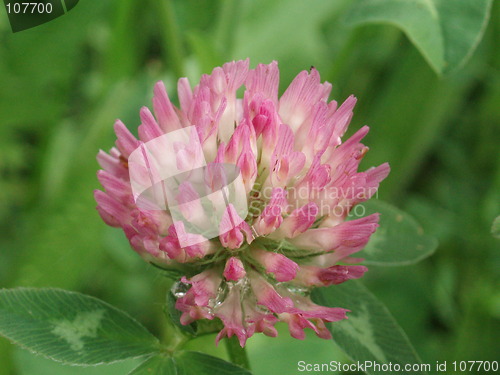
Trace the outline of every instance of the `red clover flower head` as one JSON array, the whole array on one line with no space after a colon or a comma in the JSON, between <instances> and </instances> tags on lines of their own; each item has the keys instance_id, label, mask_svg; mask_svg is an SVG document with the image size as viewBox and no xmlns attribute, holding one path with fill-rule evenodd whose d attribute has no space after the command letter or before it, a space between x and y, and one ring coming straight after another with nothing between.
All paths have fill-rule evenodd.
<instances>
[{"instance_id":1,"label":"red clover flower head","mask_svg":"<svg viewBox=\"0 0 500 375\"><path fill-rule=\"evenodd\" d=\"M311 301L309 293L312 288L336 284L362 277L367 267L352 264L362 260L351 256L363 248L378 225L378 214L346 221L354 206L372 197L389 171L388 163L358 173L358 165L369 148L360 143L369 130L366 125L345 141L340 141L351 120L356 99L352 96L339 106L336 101L328 101L331 83L321 83L317 69L299 73L282 96L278 97L279 71L277 62L250 69L248 60L227 63L202 78L193 90L185 77L178 81L179 109L172 104L162 81L155 84L153 101L154 116L146 106L140 110L141 123L137 140L120 120L115 123L116 145L109 153L100 151L97 157L101 167L98 177L106 192L95 190L98 212L108 225L122 228L135 251L146 260L166 269L179 268L186 274L175 284L176 308L182 312L181 323L186 325L200 319L220 319L224 326L215 340L235 335L242 346L256 331L275 337L277 321L287 322L292 337L304 339L304 328L311 328L321 338L331 338L325 324L346 318L346 309L320 306ZM237 91L244 85L242 98L237 98Z\"/></svg>"}]
</instances>

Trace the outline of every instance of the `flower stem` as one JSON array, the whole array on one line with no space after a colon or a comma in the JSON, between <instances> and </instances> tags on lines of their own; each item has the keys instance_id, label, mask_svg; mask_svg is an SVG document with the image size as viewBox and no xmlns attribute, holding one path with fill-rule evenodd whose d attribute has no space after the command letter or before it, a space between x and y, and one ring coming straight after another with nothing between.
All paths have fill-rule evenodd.
<instances>
[{"instance_id":1,"label":"flower stem","mask_svg":"<svg viewBox=\"0 0 500 375\"><path fill-rule=\"evenodd\" d=\"M246 349L241 347L238 340L236 336L231 337L225 340L226 344L226 348L230 359L233 363L246 369L250 369L250 365L246 351Z\"/></svg>"}]
</instances>

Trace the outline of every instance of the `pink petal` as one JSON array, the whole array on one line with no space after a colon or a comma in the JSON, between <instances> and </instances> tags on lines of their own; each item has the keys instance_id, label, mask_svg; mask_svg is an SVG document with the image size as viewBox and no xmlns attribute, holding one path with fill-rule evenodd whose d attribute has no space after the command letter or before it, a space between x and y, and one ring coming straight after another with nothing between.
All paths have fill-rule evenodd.
<instances>
[{"instance_id":1,"label":"pink petal","mask_svg":"<svg viewBox=\"0 0 500 375\"><path fill-rule=\"evenodd\" d=\"M309 297L301 296L296 296L294 300L296 306L291 308L284 314L279 314L279 318L284 321L289 325L290 332L293 338L304 339L305 337L304 328L310 328L321 338L331 338L331 336L326 329L325 322L332 322L342 320L347 318L346 314L349 310L341 308L334 308L321 306L312 302Z\"/></svg>"},{"instance_id":2,"label":"pink petal","mask_svg":"<svg viewBox=\"0 0 500 375\"><path fill-rule=\"evenodd\" d=\"M248 73L249 59L237 61L224 64L222 68L215 68L207 81L210 81L209 85L216 98L224 96L227 101L227 105L220 118L218 129L218 138L223 142L227 142L234 131L234 125L238 120L236 114L236 91L245 81Z\"/></svg>"},{"instance_id":3,"label":"pink petal","mask_svg":"<svg viewBox=\"0 0 500 375\"><path fill-rule=\"evenodd\" d=\"M305 340L305 331L304 333L305 328L309 328L313 329L314 325L309 321L300 315L298 314L283 313L279 315L280 320L281 320L288 324L289 328L290 335L294 338L301 340Z\"/></svg>"},{"instance_id":4,"label":"pink petal","mask_svg":"<svg viewBox=\"0 0 500 375\"><path fill-rule=\"evenodd\" d=\"M176 197L175 196L176 200L179 205L179 209L186 220L191 222L196 225L203 224L201 223L206 222L207 218L198 193L193 187L189 181L183 181L178 188L178 193Z\"/></svg>"},{"instance_id":5,"label":"pink petal","mask_svg":"<svg viewBox=\"0 0 500 375\"><path fill-rule=\"evenodd\" d=\"M272 337L276 337L278 333L274 325L279 321L277 317L270 313L265 313L255 305L254 301L247 299L243 300L243 304L245 315L245 320L247 332L248 337L252 336L255 332L261 332L268 336Z\"/></svg>"},{"instance_id":6,"label":"pink petal","mask_svg":"<svg viewBox=\"0 0 500 375\"><path fill-rule=\"evenodd\" d=\"M208 306L211 299L215 298L217 294L219 286L222 280L222 279L216 271L211 269L196 275L188 280L184 277L180 280L187 284L191 284L191 287L187 293L188 294L193 294L194 302L199 306Z\"/></svg>"},{"instance_id":7,"label":"pink petal","mask_svg":"<svg viewBox=\"0 0 500 375\"><path fill-rule=\"evenodd\" d=\"M271 158L271 181L274 186L285 186L291 178L296 176L302 169L305 163L305 155L302 153L293 151L294 143L294 135L290 128L286 125L282 124L279 129L277 146Z\"/></svg>"},{"instance_id":8,"label":"pink petal","mask_svg":"<svg viewBox=\"0 0 500 375\"><path fill-rule=\"evenodd\" d=\"M238 126L237 126L233 134L226 147L225 152L225 162L235 164L238 159L238 156L242 154L243 150L248 147L249 142L250 138L250 130L248 124L244 122Z\"/></svg>"},{"instance_id":9,"label":"pink petal","mask_svg":"<svg viewBox=\"0 0 500 375\"><path fill-rule=\"evenodd\" d=\"M314 159L310 168L307 173L294 187L295 196L298 202L304 203L314 199L318 201L317 197L320 197L325 188L331 181L331 169L329 165L325 164L321 164L319 156ZM322 203L320 199L318 203Z\"/></svg>"},{"instance_id":10,"label":"pink petal","mask_svg":"<svg viewBox=\"0 0 500 375\"><path fill-rule=\"evenodd\" d=\"M198 136L194 128L193 129L190 135L190 141L188 144L181 142L175 142L173 143L175 154L176 164L178 171L189 171L200 167L204 165L205 161L203 151L200 147L200 144L198 140Z\"/></svg>"},{"instance_id":11,"label":"pink petal","mask_svg":"<svg viewBox=\"0 0 500 375\"><path fill-rule=\"evenodd\" d=\"M224 336L231 337L236 334L242 348L244 346L247 339L247 333L245 328L243 325L243 315L241 307L241 294L239 288L233 285L230 290L227 297L222 304L215 309L215 316L222 320L224 327L219 333L216 338L216 345Z\"/></svg>"},{"instance_id":12,"label":"pink petal","mask_svg":"<svg viewBox=\"0 0 500 375\"><path fill-rule=\"evenodd\" d=\"M332 134L330 138L330 142L329 146L333 148L340 144L340 137L342 137L346 131L353 115L353 110L358 100L351 94L334 113L331 121L333 128Z\"/></svg>"},{"instance_id":13,"label":"pink petal","mask_svg":"<svg viewBox=\"0 0 500 375\"><path fill-rule=\"evenodd\" d=\"M271 238L277 239L281 239L285 237L289 238L293 238L302 233L312 226L315 221L319 211L318 207L313 201L299 208L294 210L288 217L283 220L283 222L277 231L271 235Z\"/></svg>"},{"instance_id":14,"label":"pink petal","mask_svg":"<svg viewBox=\"0 0 500 375\"><path fill-rule=\"evenodd\" d=\"M248 74L249 66L249 57L248 59L225 63L222 68L226 77L228 90L231 91L236 91L245 81Z\"/></svg>"},{"instance_id":15,"label":"pink petal","mask_svg":"<svg viewBox=\"0 0 500 375\"><path fill-rule=\"evenodd\" d=\"M338 265L330 267L319 272L318 279L325 285L339 284L351 279L356 279L362 277L368 269L363 266L344 266Z\"/></svg>"},{"instance_id":16,"label":"pink petal","mask_svg":"<svg viewBox=\"0 0 500 375\"><path fill-rule=\"evenodd\" d=\"M186 78L180 78L178 81L178 94L180 105L182 112L187 113L185 114L189 113L192 104L193 98L193 93L189 83L189 80Z\"/></svg>"},{"instance_id":17,"label":"pink petal","mask_svg":"<svg viewBox=\"0 0 500 375\"><path fill-rule=\"evenodd\" d=\"M119 120L117 120L114 125L114 130L116 134L117 138L116 145L118 149L124 157L124 158L128 158L133 151L140 145L139 141L134 137L123 123Z\"/></svg>"},{"instance_id":18,"label":"pink petal","mask_svg":"<svg viewBox=\"0 0 500 375\"><path fill-rule=\"evenodd\" d=\"M235 257L232 257L227 260L223 274L226 279L230 281L237 281L244 277L245 277L246 273L245 269L241 260Z\"/></svg>"},{"instance_id":19,"label":"pink petal","mask_svg":"<svg viewBox=\"0 0 500 375\"><path fill-rule=\"evenodd\" d=\"M125 167L126 160L121 160L119 157L105 153L104 151L100 150L97 156L97 160L100 166L106 171L116 176L121 179L128 180L129 176L128 170L126 166ZM117 149L118 155L120 155Z\"/></svg>"},{"instance_id":20,"label":"pink petal","mask_svg":"<svg viewBox=\"0 0 500 375\"><path fill-rule=\"evenodd\" d=\"M327 82L321 85L319 73L313 67L309 75L307 71L302 71L292 82L280 99L279 104L279 112L284 123L290 126L295 133L304 122L309 115L314 105L319 101L326 101L331 90L331 84Z\"/></svg>"},{"instance_id":21,"label":"pink petal","mask_svg":"<svg viewBox=\"0 0 500 375\"><path fill-rule=\"evenodd\" d=\"M361 278L368 269L363 266L345 266L337 265L326 268L308 265L309 266L301 266L294 281L305 286L326 286L339 284L351 279Z\"/></svg>"},{"instance_id":22,"label":"pink petal","mask_svg":"<svg viewBox=\"0 0 500 375\"><path fill-rule=\"evenodd\" d=\"M367 176L366 182L368 187L378 187L380 182L385 179L388 175L390 171L390 167L388 163L384 163L377 167L371 168L365 172ZM367 189L370 191L375 191L375 189ZM366 199L371 198L371 195L366 197Z\"/></svg>"},{"instance_id":23,"label":"pink petal","mask_svg":"<svg viewBox=\"0 0 500 375\"><path fill-rule=\"evenodd\" d=\"M262 134L261 151L261 165L267 166L268 170L271 162L271 157L273 154L278 138L278 128L281 121L276 110L276 105L270 99L264 99L263 94L257 94L250 98L251 94L245 93L244 106L244 117L248 124L252 125L253 132L257 140ZM257 150L254 154L258 155Z\"/></svg>"},{"instance_id":24,"label":"pink petal","mask_svg":"<svg viewBox=\"0 0 500 375\"><path fill-rule=\"evenodd\" d=\"M154 139L159 137L165 133L161 130L149 109L149 108L145 107L141 107L140 116L142 123L138 129L139 137L143 142L147 142Z\"/></svg>"},{"instance_id":25,"label":"pink petal","mask_svg":"<svg viewBox=\"0 0 500 375\"><path fill-rule=\"evenodd\" d=\"M272 273L278 282L284 282L289 281L295 278L297 271L299 267L297 263L294 262L285 256L281 254L259 249L254 249L252 252L252 256L260 263L265 267L267 273Z\"/></svg>"},{"instance_id":26,"label":"pink petal","mask_svg":"<svg viewBox=\"0 0 500 375\"><path fill-rule=\"evenodd\" d=\"M197 258L201 258L208 254L213 253L215 249L213 244L204 237L202 235L190 233L185 231L184 224L182 221L177 221L169 227L169 235L163 238L160 242L160 250L161 250L167 253L168 257L182 263L196 260Z\"/></svg>"},{"instance_id":27,"label":"pink petal","mask_svg":"<svg viewBox=\"0 0 500 375\"><path fill-rule=\"evenodd\" d=\"M268 204L267 204L262 213L257 219L254 225L255 230L262 236L266 235L272 232L281 225L283 220L282 215L285 211L287 202L286 197L286 191L282 188L273 188L271 193L271 197Z\"/></svg>"},{"instance_id":28,"label":"pink petal","mask_svg":"<svg viewBox=\"0 0 500 375\"><path fill-rule=\"evenodd\" d=\"M350 221L345 222L330 228L324 228L310 229L291 240L293 244L301 248L317 251L334 251L349 255L362 249L366 244L371 236L375 231L378 225L379 214L373 214L366 217Z\"/></svg>"},{"instance_id":29,"label":"pink petal","mask_svg":"<svg viewBox=\"0 0 500 375\"><path fill-rule=\"evenodd\" d=\"M117 227L122 226L130 222L130 216L129 212L122 203L118 202L118 201L102 191L98 190L94 190L94 197L98 204L97 209L103 219L108 225Z\"/></svg>"},{"instance_id":30,"label":"pink petal","mask_svg":"<svg viewBox=\"0 0 500 375\"><path fill-rule=\"evenodd\" d=\"M199 280L191 282L184 277L181 278L181 282L188 284L192 283L193 285L185 294L185 295L177 299L175 306L179 311L183 312L180 319L181 324L187 325L198 319L213 319L213 315L211 313L210 308L206 306L209 300L215 296L213 289L213 286L218 285L215 279L213 283L208 282L206 285L203 285L205 280L209 280L210 276L202 273L192 278L192 280L199 276Z\"/></svg>"},{"instance_id":31,"label":"pink petal","mask_svg":"<svg viewBox=\"0 0 500 375\"><path fill-rule=\"evenodd\" d=\"M154 111L160 127L164 133L179 129L182 127L178 117L175 111L174 107L170 101L164 84L161 80L155 84L154 90L153 105Z\"/></svg>"},{"instance_id":32,"label":"pink petal","mask_svg":"<svg viewBox=\"0 0 500 375\"><path fill-rule=\"evenodd\" d=\"M220 224L219 233L220 233L219 238L223 246L232 249L240 248L244 240L244 233L249 244L252 240L253 236L250 226L240 217L232 204L229 204L221 220Z\"/></svg>"},{"instance_id":33,"label":"pink petal","mask_svg":"<svg viewBox=\"0 0 500 375\"><path fill-rule=\"evenodd\" d=\"M251 149L249 144L250 143L246 142L240 156L237 161L236 165L239 167L242 175L244 185L247 193L251 190L254 184L255 180L257 176L257 164L256 160L255 155Z\"/></svg>"},{"instance_id":34,"label":"pink petal","mask_svg":"<svg viewBox=\"0 0 500 375\"><path fill-rule=\"evenodd\" d=\"M250 278L252 290L257 298L257 303L266 307L272 312L276 313L280 313L284 312L293 306L293 301L289 298L285 298L279 295L272 285L265 281L261 276L254 272Z\"/></svg>"},{"instance_id":35,"label":"pink petal","mask_svg":"<svg viewBox=\"0 0 500 375\"><path fill-rule=\"evenodd\" d=\"M365 146L359 142L368 134L369 130L369 126L364 126L360 129L345 142L336 148L331 147L329 152L325 153L325 156L327 160L327 163L331 165L333 169L344 162L349 158L354 158L360 161L360 158L366 150L365 151Z\"/></svg>"},{"instance_id":36,"label":"pink petal","mask_svg":"<svg viewBox=\"0 0 500 375\"><path fill-rule=\"evenodd\" d=\"M98 170L97 175L99 181L109 195L126 205L133 205L134 201L132 195L131 187L130 184L108 172L103 170Z\"/></svg>"},{"instance_id":37,"label":"pink petal","mask_svg":"<svg viewBox=\"0 0 500 375\"><path fill-rule=\"evenodd\" d=\"M245 84L248 92L253 96L256 92L264 96L264 98L269 99L276 105L278 101L279 72L277 61L274 61L267 65L263 64L258 64L256 68L249 71Z\"/></svg>"}]
</instances>

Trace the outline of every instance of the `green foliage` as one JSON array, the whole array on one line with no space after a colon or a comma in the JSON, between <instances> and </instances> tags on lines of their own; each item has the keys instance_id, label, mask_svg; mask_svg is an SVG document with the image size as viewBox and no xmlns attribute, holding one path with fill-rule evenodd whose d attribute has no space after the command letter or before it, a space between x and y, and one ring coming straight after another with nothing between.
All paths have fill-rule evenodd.
<instances>
[{"instance_id":1,"label":"green foliage","mask_svg":"<svg viewBox=\"0 0 500 375\"><path fill-rule=\"evenodd\" d=\"M383 301L407 333L424 362L464 359L497 359L499 319L498 270L498 241L489 231L499 211L500 165L498 158L500 111L500 54L496 44L500 30L500 7L490 0L335 0L265 0L216 1L174 0L137 2L115 0L107 2L82 1L68 15L33 29L12 35L5 16L0 14L0 173L0 286L54 286L88 292L131 312L167 344L173 331L167 325L161 303L169 284L130 250L124 235L100 222L91 193L97 187L95 154L99 148L107 150L113 145L112 122L120 116L133 131L140 122L136 109L149 103L154 82L162 78L175 102L175 76L184 73L194 79L229 59L251 57L251 65L279 60L282 90L299 71L314 65L333 85L333 98L339 101L353 93L359 98L351 131L366 123L372 127L365 143L371 148L362 164L366 167L389 161L393 172L381 185L380 197L412 214L425 231L423 237L410 217L375 200L365 207L381 213L381 227L362 254L371 268L363 281ZM367 348L361 344L345 349L352 358L382 355L402 361L416 361L403 334L384 308L358 284L350 282L333 288L325 298L334 306L351 307L351 320L332 325L335 343L358 333L352 322L371 327L376 316L386 323L375 327L375 344ZM278 339L257 335L248 342L254 374L296 373L297 359L348 361L333 344L309 335L305 343L290 338L282 325ZM64 366L13 348L5 339L0 339L0 367L3 374L124 374L139 363L134 360L107 366L84 368ZM213 335L197 336L171 357L155 354L142 366L143 370L177 361L202 374L205 369L189 367L197 349L226 359L223 345L215 348ZM439 238L439 250L430 258L406 268L379 268L375 265L409 264L432 253L432 236ZM393 331L388 337L406 349L396 354L378 336L385 329ZM6 313L2 304L0 321L22 318L33 325L28 315ZM404 218L397 233L383 230L401 214ZM226 370L232 366L213 357L202 359ZM364 308L376 311L370 321L362 320ZM347 291L367 298L353 301ZM410 247L406 236L424 247ZM428 66L445 77L440 80ZM398 251L398 242L406 251Z\"/></svg>"},{"instance_id":2,"label":"green foliage","mask_svg":"<svg viewBox=\"0 0 500 375\"><path fill-rule=\"evenodd\" d=\"M348 319L330 325L329 328L335 341L353 361L371 361L381 364L399 364L403 370L405 364L418 364L420 360L414 350L407 337L383 304L360 283L356 281L351 281L341 285L314 290L313 300L322 305L333 307L349 308ZM383 374L388 372L368 369L367 374ZM414 372L418 374L425 374L425 372Z\"/></svg>"},{"instance_id":3,"label":"green foliage","mask_svg":"<svg viewBox=\"0 0 500 375\"><path fill-rule=\"evenodd\" d=\"M346 22L351 25L357 25L367 23L387 23L395 25L404 31L437 73L449 73L462 66L470 57L480 41L488 21L492 0L405 0L356 0L345 16Z\"/></svg>"},{"instance_id":4,"label":"green foliage","mask_svg":"<svg viewBox=\"0 0 500 375\"><path fill-rule=\"evenodd\" d=\"M188 375L192 374L207 375L217 374L224 375L251 375L249 371L221 359L197 352L185 351L179 351L172 356L166 355L162 355L151 357L128 375L144 375L148 374L163 375L177 374L180 375Z\"/></svg>"},{"instance_id":5,"label":"green foliage","mask_svg":"<svg viewBox=\"0 0 500 375\"><path fill-rule=\"evenodd\" d=\"M55 289L39 289L18 288L0 290L0 333L22 347L60 362L77 365L91 365L109 363L154 353L159 350L158 340L136 321L128 315L104 302L82 294Z\"/></svg>"},{"instance_id":6,"label":"green foliage","mask_svg":"<svg viewBox=\"0 0 500 375\"><path fill-rule=\"evenodd\" d=\"M133 370L128 375L139 375L154 374L163 375L178 374L176 373L182 374L183 372L177 368L175 361L171 356L163 355L157 355L159 356L154 356L148 359Z\"/></svg>"},{"instance_id":7,"label":"green foliage","mask_svg":"<svg viewBox=\"0 0 500 375\"><path fill-rule=\"evenodd\" d=\"M270 337L262 335L256 335L249 340L246 347L251 361L251 365L252 373L261 375L276 374L299 375L305 373L298 371L298 362L303 361L310 363L323 363L332 360L346 363L350 360L341 349L336 344L335 340L325 340L317 337L312 330L306 330L306 338L303 342L290 336L288 326L282 322L276 325L278 332L278 337Z\"/></svg>"},{"instance_id":8,"label":"green foliage","mask_svg":"<svg viewBox=\"0 0 500 375\"><path fill-rule=\"evenodd\" d=\"M290 82L299 70L307 69L313 64L321 73L326 70L326 59L327 45L321 35L320 25L330 16L335 17L343 8L344 1L321 1L305 2L301 0L283 0L271 1L259 0L244 2L241 16L240 25L235 35L233 58L243 58L250 57L252 61L267 62L275 58L280 64L280 74L283 88L285 83ZM300 47L301 53L295 53ZM275 16L287 14L284 16Z\"/></svg>"},{"instance_id":9,"label":"green foliage","mask_svg":"<svg viewBox=\"0 0 500 375\"><path fill-rule=\"evenodd\" d=\"M437 242L435 238L424 234L423 230L411 216L396 208L384 202L374 199L362 204L367 215L377 212L381 214L379 224L380 226L374 234L372 235L368 244L362 251L355 255L365 259L364 264L369 265L406 265L415 263L431 255L435 250L437 246Z\"/></svg>"},{"instance_id":10,"label":"green foliage","mask_svg":"<svg viewBox=\"0 0 500 375\"><path fill-rule=\"evenodd\" d=\"M47 359L43 357L34 355L25 350L19 349L14 352L14 359L17 366L18 375L104 375L122 375L126 374L139 365L143 361L140 359L132 359L121 361L116 363L98 366L91 366L87 367L66 365Z\"/></svg>"}]
</instances>

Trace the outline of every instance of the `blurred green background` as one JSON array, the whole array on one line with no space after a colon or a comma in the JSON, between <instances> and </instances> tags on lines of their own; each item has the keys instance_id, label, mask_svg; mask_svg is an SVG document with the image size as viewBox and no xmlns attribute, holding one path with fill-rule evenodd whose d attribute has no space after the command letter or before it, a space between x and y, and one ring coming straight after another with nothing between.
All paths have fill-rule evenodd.
<instances>
[{"instance_id":1,"label":"blurred green background","mask_svg":"<svg viewBox=\"0 0 500 375\"><path fill-rule=\"evenodd\" d=\"M490 233L493 220L500 212L500 50L498 44L500 25L500 4L494 2L489 23L471 59L463 66L440 77L430 66L431 58L398 28L386 23L349 26L349 10L354 1L258 0L98 1L82 0L70 13L49 23L13 35L3 8L0 12L0 287L50 286L82 291L103 299L129 312L159 336L165 331L162 304L169 281L134 254L120 230L106 227L96 212L92 192L98 187L96 153L101 148L107 150L115 143L111 125L119 117L134 131L139 123L139 107L150 104L154 82L163 78L174 101L177 77L188 76L194 84L200 76L228 60L251 57L251 65L279 60L282 91L299 71L315 65L324 79L334 83L332 98L342 102L351 93L359 99L350 131L368 123L372 130L365 143L371 148L363 163L365 168L388 161L393 169L388 179L382 183L379 196L412 214L440 243L436 254L417 265L394 268L372 268L363 281L384 302L406 332L424 363L461 360L499 360L500 310L500 241ZM249 341L249 353L255 375L296 374L298 360L310 362L348 361L334 344L309 336L305 343L291 339L283 326L277 339L256 336ZM135 365L133 361L107 367L82 369L66 367L35 357L0 339L0 374L124 374ZM224 358L224 347L215 349L212 336L188 344Z\"/></svg>"}]
</instances>

